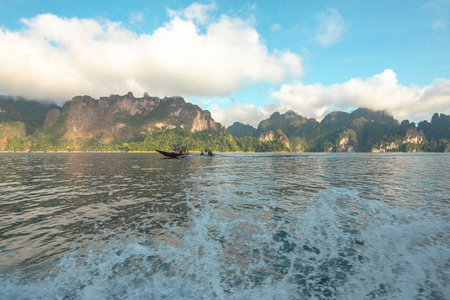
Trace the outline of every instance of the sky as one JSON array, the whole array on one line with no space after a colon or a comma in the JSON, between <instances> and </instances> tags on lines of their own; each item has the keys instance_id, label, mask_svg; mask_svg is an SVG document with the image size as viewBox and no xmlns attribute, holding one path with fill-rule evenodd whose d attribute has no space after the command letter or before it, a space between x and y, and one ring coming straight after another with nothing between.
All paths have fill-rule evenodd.
<instances>
[{"instance_id":1,"label":"sky","mask_svg":"<svg viewBox=\"0 0 450 300\"><path fill-rule=\"evenodd\" d=\"M236 121L255 126L276 111L282 113L292 110L303 116L319 120L332 111L352 111L359 107L386 111L399 120L419 121L431 118L434 112L450 114L450 0L405 1L401 0L318 0L238 1L230 0L200 1L80 0L76 1L54 0L0 0L0 94L55 102L60 105L78 95L89 95L96 98L113 94L124 95L130 91L138 98L146 92L153 97L182 96L188 101L210 111L215 120L228 127Z\"/></svg>"}]
</instances>

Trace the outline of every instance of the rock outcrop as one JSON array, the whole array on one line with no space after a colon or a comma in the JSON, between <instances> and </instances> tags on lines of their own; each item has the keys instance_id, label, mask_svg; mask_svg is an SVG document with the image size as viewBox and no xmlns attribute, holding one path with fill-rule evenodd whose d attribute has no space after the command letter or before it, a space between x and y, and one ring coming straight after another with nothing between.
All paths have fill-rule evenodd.
<instances>
[{"instance_id":1,"label":"rock outcrop","mask_svg":"<svg viewBox=\"0 0 450 300\"><path fill-rule=\"evenodd\" d=\"M355 152L355 147L356 149L358 141L357 137L357 133L352 129L348 129L338 135L338 138L336 142L336 152Z\"/></svg>"},{"instance_id":2,"label":"rock outcrop","mask_svg":"<svg viewBox=\"0 0 450 300\"><path fill-rule=\"evenodd\" d=\"M289 140L285 134L279 129L275 132L274 132L270 130L264 133L261 133L259 137L259 141L264 142L270 142L275 140L279 140L283 145L285 149L290 149L290 145Z\"/></svg>"},{"instance_id":3,"label":"rock outcrop","mask_svg":"<svg viewBox=\"0 0 450 300\"><path fill-rule=\"evenodd\" d=\"M79 150L98 151L136 149L154 149L149 144L159 134L166 134L162 129L176 129L166 133L184 138L189 132L209 130L221 137L228 134L222 126L214 121L209 112L178 97L167 97L162 99L144 94L143 98L136 98L131 92L123 96L117 95L95 99L89 96L78 96L67 102L61 107L55 104L39 102L18 97L0 96L0 151L75 151ZM394 151L413 152L417 151L432 152L450 152L450 115L435 113L430 121L421 121L417 127L414 122L404 120L400 123L385 111L375 111L365 108L359 108L352 112L331 112L320 122L312 118L306 118L292 111L282 114L275 112L267 119L260 122L257 129L249 125L236 123L229 127L231 145L224 146L226 150L263 151L290 151L377 152ZM194 134L192 139L209 139L212 132L208 134Z\"/></svg>"},{"instance_id":4,"label":"rock outcrop","mask_svg":"<svg viewBox=\"0 0 450 300\"><path fill-rule=\"evenodd\" d=\"M320 123L313 119L309 119L297 114L291 110L283 114L276 112L271 115L269 119L264 120L260 122L256 132L258 136L266 132L270 131L277 132L275 131L280 130L285 134L287 138L295 137L312 138L320 133L321 129L320 127Z\"/></svg>"},{"instance_id":5,"label":"rock outcrop","mask_svg":"<svg viewBox=\"0 0 450 300\"><path fill-rule=\"evenodd\" d=\"M260 134L259 139L262 142L266 142L275 140L274 139L275 135L273 131L267 131L267 132Z\"/></svg>"},{"instance_id":6,"label":"rock outcrop","mask_svg":"<svg viewBox=\"0 0 450 300\"><path fill-rule=\"evenodd\" d=\"M220 125L213 120L209 111L205 111L196 105L186 103L182 97L168 97L161 99L157 97L150 97L146 94L141 98L136 98L131 92L123 96L115 95L103 97L97 100L89 96L78 96L65 103L60 114L50 110L45 123L47 127L57 123L62 124L65 137L73 141L82 138L95 138L104 142L108 142L115 139L125 139L161 128L172 128L179 127L189 129L190 131L217 130Z\"/></svg>"},{"instance_id":7,"label":"rock outcrop","mask_svg":"<svg viewBox=\"0 0 450 300\"><path fill-rule=\"evenodd\" d=\"M389 151L397 151L414 152L418 151L416 145L420 145L427 142L426 138L422 131L419 131L415 128L408 128L404 136L390 141L384 141L379 143L372 148L371 152L377 153L381 153Z\"/></svg>"}]
</instances>

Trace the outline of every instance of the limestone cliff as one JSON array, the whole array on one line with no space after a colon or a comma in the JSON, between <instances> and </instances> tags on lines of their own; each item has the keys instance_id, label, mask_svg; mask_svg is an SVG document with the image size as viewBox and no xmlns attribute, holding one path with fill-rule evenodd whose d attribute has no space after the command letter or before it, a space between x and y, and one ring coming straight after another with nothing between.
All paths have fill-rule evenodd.
<instances>
[{"instance_id":1,"label":"limestone cliff","mask_svg":"<svg viewBox=\"0 0 450 300\"><path fill-rule=\"evenodd\" d=\"M259 141L264 142L270 142L276 140L280 141L285 149L290 149L290 144L289 140L286 135L282 132L283 131L279 129L275 132L274 132L270 130L266 132L260 134L259 139Z\"/></svg>"},{"instance_id":2,"label":"limestone cliff","mask_svg":"<svg viewBox=\"0 0 450 300\"><path fill-rule=\"evenodd\" d=\"M336 152L355 152L357 149L357 142L358 144L357 133L352 129L348 129L339 134L335 144L336 144Z\"/></svg>"},{"instance_id":3,"label":"limestone cliff","mask_svg":"<svg viewBox=\"0 0 450 300\"><path fill-rule=\"evenodd\" d=\"M272 141L274 140L274 136L275 136L273 131L269 130L271 131L264 132L266 133L261 133L259 137L259 140L262 142Z\"/></svg>"},{"instance_id":4,"label":"limestone cliff","mask_svg":"<svg viewBox=\"0 0 450 300\"><path fill-rule=\"evenodd\" d=\"M160 140L166 140L167 135L159 139L158 134L171 134L172 140L189 135L192 140L211 143L211 136L222 137L227 134L224 128L213 120L210 113L193 104L187 103L182 97L167 97L162 99L144 94L143 98L137 98L131 93L124 95L113 95L96 99L89 96L78 96L67 102L61 107L55 104L35 101L13 96L0 96L0 151L73 151L77 150L102 151L152 150ZM414 152L414 151L437 152L450 151L450 115L434 114L430 122L425 120L416 125L408 120L404 120L400 123L385 111L375 111L365 108L360 108L350 113L344 112L331 112L320 122L314 119L304 117L292 111L282 114L275 112L267 119L261 121L257 129L249 125L236 123L229 127L230 132L236 139L229 137L230 144L219 142L216 149L252 151L313 151L360 152L371 151L375 152L394 151ZM195 131L210 130L209 134L188 134ZM160 132L159 128L185 128Z\"/></svg>"},{"instance_id":5,"label":"limestone cliff","mask_svg":"<svg viewBox=\"0 0 450 300\"><path fill-rule=\"evenodd\" d=\"M408 128L404 136L391 140L384 141L377 144L373 147L371 151L377 153L389 151L396 151L417 152L417 146L427 142L426 138L422 131L419 131L415 128Z\"/></svg>"},{"instance_id":6,"label":"limestone cliff","mask_svg":"<svg viewBox=\"0 0 450 300\"><path fill-rule=\"evenodd\" d=\"M60 114L55 111L50 111L45 122L46 127L56 124L62 124L65 138L74 141L80 138L95 138L107 142L116 139L125 139L160 128L172 128L179 127L188 129L192 131L216 130L221 126L212 119L209 111L205 111L196 105L186 103L182 97L168 97L161 99L157 97L150 97L146 94L141 98L136 98L131 92L123 96L115 95L103 97L97 100L89 96L78 96L65 103Z\"/></svg>"}]
</instances>

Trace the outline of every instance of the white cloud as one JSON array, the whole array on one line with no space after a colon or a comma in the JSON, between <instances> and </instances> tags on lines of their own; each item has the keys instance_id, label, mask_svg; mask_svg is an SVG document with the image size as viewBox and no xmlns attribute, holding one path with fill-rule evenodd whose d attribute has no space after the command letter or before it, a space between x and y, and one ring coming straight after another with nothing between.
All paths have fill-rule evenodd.
<instances>
[{"instance_id":1,"label":"white cloud","mask_svg":"<svg viewBox=\"0 0 450 300\"><path fill-rule=\"evenodd\" d=\"M336 9L331 9L326 13L318 14L317 19L319 24L315 34L314 40L323 46L329 46L334 44L341 38L343 34L347 29L348 26L343 18Z\"/></svg>"},{"instance_id":2,"label":"white cloud","mask_svg":"<svg viewBox=\"0 0 450 300\"><path fill-rule=\"evenodd\" d=\"M347 111L356 107L364 107L376 110L386 110L399 120L408 118L417 120L428 116L435 112L450 113L450 79L437 79L430 85L425 87L411 86L405 86L398 83L397 76L393 71L388 69L381 73L367 79L355 78L341 84L326 86L321 84L307 85L300 83L292 85L286 84L281 87L279 91L272 93L272 97L280 101L277 110L284 111L291 109L307 117L314 117L320 120L328 113L337 110Z\"/></svg>"},{"instance_id":3,"label":"white cloud","mask_svg":"<svg viewBox=\"0 0 450 300\"><path fill-rule=\"evenodd\" d=\"M208 4L204 4L194 3L188 7L184 9L179 10L175 10L167 9L168 13L171 18L178 17L182 18L186 20L194 22L198 24L204 24L208 21L210 12L216 10L216 5L214 0Z\"/></svg>"},{"instance_id":4,"label":"white cloud","mask_svg":"<svg viewBox=\"0 0 450 300\"><path fill-rule=\"evenodd\" d=\"M276 52L280 60L284 65L286 70L289 70L290 74L295 78L298 78L304 75L303 61L302 60L298 55L292 53L292 52L286 50L281 52L277 51Z\"/></svg>"},{"instance_id":5,"label":"white cloud","mask_svg":"<svg viewBox=\"0 0 450 300\"><path fill-rule=\"evenodd\" d=\"M225 95L254 83L260 82L279 83L288 75L297 77L303 74L302 60L299 56L288 51L275 51L270 54L255 28L244 20L225 16L208 24L203 35L193 21L180 18L177 14L167 23L150 34L138 34L124 28L121 24L107 20L82 19L74 18L68 19L49 14L44 14L31 19L22 19L24 26L23 30L15 32L0 27L0 93L35 98L51 99L61 102L80 94L88 94L94 97L112 94L123 94L129 91L141 96L144 92L157 96L170 96L175 95L204 97ZM187 19L204 20L202 16L205 10L192 5L183 14Z\"/></svg>"},{"instance_id":6,"label":"white cloud","mask_svg":"<svg viewBox=\"0 0 450 300\"><path fill-rule=\"evenodd\" d=\"M231 125L235 122L240 122L245 124L249 124L256 128L261 120L267 119L270 115L270 111L267 110L267 106L260 107L250 104L242 104L237 103L233 107L229 108L223 108L215 104L211 109L211 113L213 118L218 122L227 127Z\"/></svg>"},{"instance_id":7,"label":"white cloud","mask_svg":"<svg viewBox=\"0 0 450 300\"><path fill-rule=\"evenodd\" d=\"M138 24L143 22L144 18L144 16L142 12L135 12L137 11L130 13L129 22L131 24Z\"/></svg>"}]
</instances>

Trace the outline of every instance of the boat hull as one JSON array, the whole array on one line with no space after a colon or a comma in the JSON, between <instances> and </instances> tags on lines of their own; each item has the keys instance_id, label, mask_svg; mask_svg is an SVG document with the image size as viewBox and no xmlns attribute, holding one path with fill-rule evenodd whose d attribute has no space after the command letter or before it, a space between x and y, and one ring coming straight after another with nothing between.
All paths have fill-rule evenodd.
<instances>
[{"instance_id":1,"label":"boat hull","mask_svg":"<svg viewBox=\"0 0 450 300\"><path fill-rule=\"evenodd\" d=\"M183 157L190 154L189 152L168 152L155 149L157 152L167 157L174 158L179 157Z\"/></svg>"}]
</instances>

